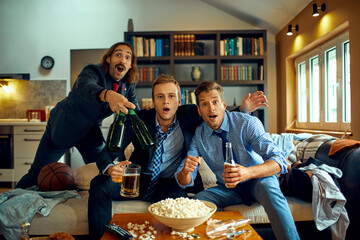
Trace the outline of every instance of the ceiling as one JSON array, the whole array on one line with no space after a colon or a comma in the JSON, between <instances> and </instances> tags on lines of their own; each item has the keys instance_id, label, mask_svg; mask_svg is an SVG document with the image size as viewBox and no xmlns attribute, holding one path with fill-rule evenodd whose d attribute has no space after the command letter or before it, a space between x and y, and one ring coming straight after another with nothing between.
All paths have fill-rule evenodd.
<instances>
[{"instance_id":1,"label":"ceiling","mask_svg":"<svg viewBox=\"0 0 360 240\"><path fill-rule=\"evenodd\" d=\"M235 17L254 26L259 28L266 29L269 33L276 34L283 28L296 16L313 0L200 0L205 3L206 3Z\"/></svg>"}]
</instances>

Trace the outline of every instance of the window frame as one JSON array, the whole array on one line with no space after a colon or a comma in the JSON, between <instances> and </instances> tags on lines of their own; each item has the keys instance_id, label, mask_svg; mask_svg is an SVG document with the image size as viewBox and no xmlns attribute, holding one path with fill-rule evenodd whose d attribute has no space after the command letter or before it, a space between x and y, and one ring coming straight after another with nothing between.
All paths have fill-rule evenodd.
<instances>
[{"instance_id":1,"label":"window frame","mask_svg":"<svg viewBox=\"0 0 360 240\"><path fill-rule=\"evenodd\" d=\"M342 100L344 84L345 79L344 78L345 74L343 73L344 67L344 44L349 41L349 35L348 31L346 31L333 38L310 51L297 57L294 61L295 72L296 74L295 78L296 84L295 98L296 112L295 127L301 129L331 130L342 131L351 131L351 111L350 114L350 122L343 122L343 106ZM336 101L337 105L337 122L325 122L325 89L326 67L325 52L335 47L336 47L336 67L337 65L336 78L337 87L336 91L337 97ZM318 57L320 96L319 102L320 106L320 117L319 122L310 122L310 81L311 71L310 73L311 60L316 57ZM298 65L305 62L306 80L306 100L307 122L299 122L299 73Z\"/></svg>"}]
</instances>

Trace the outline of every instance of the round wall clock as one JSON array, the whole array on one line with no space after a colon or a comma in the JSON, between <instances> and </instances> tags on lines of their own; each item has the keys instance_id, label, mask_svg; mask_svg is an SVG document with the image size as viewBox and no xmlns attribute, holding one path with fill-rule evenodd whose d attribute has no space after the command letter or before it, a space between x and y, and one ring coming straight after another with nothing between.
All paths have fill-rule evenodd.
<instances>
[{"instance_id":1,"label":"round wall clock","mask_svg":"<svg viewBox=\"0 0 360 240\"><path fill-rule=\"evenodd\" d=\"M43 67L45 69L49 69L53 68L54 64L55 63L53 58L50 56L44 56L41 60L41 67Z\"/></svg>"}]
</instances>

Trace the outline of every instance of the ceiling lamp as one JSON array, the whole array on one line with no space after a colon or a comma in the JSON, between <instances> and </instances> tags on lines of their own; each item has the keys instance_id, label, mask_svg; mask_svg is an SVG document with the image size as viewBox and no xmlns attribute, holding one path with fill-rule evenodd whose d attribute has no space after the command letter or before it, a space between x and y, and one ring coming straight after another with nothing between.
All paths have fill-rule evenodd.
<instances>
[{"instance_id":1,"label":"ceiling lamp","mask_svg":"<svg viewBox=\"0 0 360 240\"><path fill-rule=\"evenodd\" d=\"M325 3L321 4L322 5L318 7L316 3L314 3L313 6L313 11L312 16L315 17L319 16L319 14L318 10L321 10L323 12L325 11L326 7Z\"/></svg>"},{"instance_id":2,"label":"ceiling lamp","mask_svg":"<svg viewBox=\"0 0 360 240\"><path fill-rule=\"evenodd\" d=\"M287 35L292 36L290 35L294 35L293 34L292 30L298 31L299 29L299 25L295 25L294 28L291 24L287 26L289 27L288 28Z\"/></svg>"}]
</instances>

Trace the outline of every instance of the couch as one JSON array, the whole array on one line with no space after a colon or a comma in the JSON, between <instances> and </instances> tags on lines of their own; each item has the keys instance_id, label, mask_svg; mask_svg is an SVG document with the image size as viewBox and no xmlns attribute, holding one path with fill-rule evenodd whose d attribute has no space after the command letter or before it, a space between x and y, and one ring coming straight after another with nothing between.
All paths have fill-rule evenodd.
<instances>
[{"instance_id":1,"label":"couch","mask_svg":"<svg viewBox=\"0 0 360 240\"><path fill-rule=\"evenodd\" d=\"M76 198L70 199L65 202L54 207L50 215L46 217L37 214L31 223L30 235L48 235L55 232L66 232L73 235L88 235L87 210L88 192L90 180L99 173L95 164L89 164L74 170L76 185L81 198ZM322 144L318 149L316 153L315 158L329 165L337 167L341 169L343 173L342 177L339 181L341 190L347 200L346 207L350 220L350 224L347 233L347 239L359 239L360 234L356 229L360 224L360 206L360 148L344 150L333 159L328 158L329 149L334 141L329 141ZM250 206L241 205L229 206L224 209L226 211L240 211L244 217L252 218L252 225L256 230L261 230L262 225L269 229L269 220L262 206L257 203L255 203ZM303 222L305 225L305 232L309 232L306 223L313 223L312 203L302 201L298 198L288 196L287 199L296 224L300 227ZM150 203L134 200L129 201L113 201L112 213L141 213L146 212ZM215 184L214 177L203 163L200 172L205 188ZM314 239L315 234L310 237L302 237L302 239Z\"/></svg>"}]
</instances>

